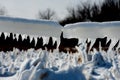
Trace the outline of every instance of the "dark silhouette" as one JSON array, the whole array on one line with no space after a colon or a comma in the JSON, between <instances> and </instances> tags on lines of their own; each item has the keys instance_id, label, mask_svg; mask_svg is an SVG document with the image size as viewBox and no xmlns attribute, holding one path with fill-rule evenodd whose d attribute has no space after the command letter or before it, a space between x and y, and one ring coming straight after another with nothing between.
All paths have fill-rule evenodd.
<instances>
[{"instance_id":1,"label":"dark silhouette","mask_svg":"<svg viewBox=\"0 0 120 80\"><path fill-rule=\"evenodd\" d=\"M30 44L30 48L35 48L35 39L33 38Z\"/></svg>"},{"instance_id":2,"label":"dark silhouette","mask_svg":"<svg viewBox=\"0 0 120 80\"><path fill-rule=\"evenodd\" d=\"M26 49L29 49L30 47L30 36L27 36L26 42L27 46L26 44Z\"/></svg>"},{"instance_id":3,"label":"dark silhouette","mask_svg":"<svg viewBox=\"0 0 120 80\"><path fill-rule=\"evenodd\" d=\"M6 43L5 40L5 36L3 32L1 33L0 42L0 51L4 51L5 46L4 43Z\"/></svg>"},{"instance_id":4,"label":"dark silhouette","mask_svg":"<svg viewBox=\"0 0 120 80\"><path fill-rule=\"evenodd\" d=\"M14 34L13 45L14 48L18 48L17 45L18 47L18 42L16 36L16 34Z\"/></svg>"},{"instance_id":5,"label":"dark silhouette","mask_svg":"<svg viewBox=\"0 0 120 80\"><path fill-rule=\"evenodd\" d=\"M27 39L23 39L22 44L22 50L27 50L27 44L28 46L27 42Z\"/></svg>"},{"instance_id":6,"label":"dark silhouette","mask_svg":"<svg viewBox=\"0 0 120 80\"><path fill-rule=\"evenodd\" d=\"M79 51L75 48L78 44L78 39L76 38L69 38L71 39L65 38L63 37L63 33L62 31L60 38L59 52L65 52L65 53L69 52L74 53Z\"/></svg>"},{"instance_id":7,"label":"dark silhouette","mask_svg":"<svg viewBox=\"0 0 120 80\"><path fill-rule=\"evenodd\" d=\"M101 50L108 52L106 51L108 50L111 43L111 38L108 42L107 44L107 37L103 37L105 38L97 38L90 51L93 51L94 47L98 52L100 49L99 47L101 47Z\"/></svg>"},{"instance_id":8,"label":"dark silhouette","mask_svg":"<svg viewBox=\"0 0 120 80\"><path fill-rule=\"evenodd\" d=\"M21 52L22 48L22 38L21 34L19 34L18 39L18 43L17 48L20 49Z\"/></svg>"},{"instance_id":9,"label":"dark silhouette","mask_svg":"<svg viewBox=\"0 0 120 80\"><path fill-rule=\"evenodd\" d=\"M53 46L53 49L57 49L57 42L56 40Z\"/></svg>"},{"instance_id":10,"label":"dark silhouette","mask_svg":"<svg viewBox=\"0 0 120 80\"><path fill-rule=\"evenodd\" d=\"M27 38L22 39L22 35L20 34L19 33L18 39L17 41L16 35L15 33L13 38L13 33L10 33L10 36L6 36L6 37L5 39L5 35L2 31L0 38L0 51L5 51L3 52L9 51L13 51L13 48L17 48L21 51L24 50L25 51L31 48L34 48L36 50L42 48L40 49L45 50L45 48L49 51L53 52L53 50L57 48L57 42L56 40L54 44L53 41L52 37L49 38L49 40L48 44L43 45L43 38L41 37L40 39L38 36L36 45L35 46L35 41L34 37L30 43L30 36L25 37Z\"/></svg>"},{"instance_id":11,"label":"dark silhouette","mask_svg":"<svg viewBox=\"0 0 120 80\"><path fill-rule=\"evenodd\" d=\"M13 33L10 33L10 37L9 35L8 40L6 37L6 41L8 41L8 45L6 46L10 46L9 47L8 51L13 51Z\"/></svg>"},{"instance_id":12,"label":"dark silhouette","mask_svg":"<svg viewBox=\"0 0 120 80\"><path fill-rule=\"evenodd\" d=\"M10 33L10 35L6 36L8 35L4 36L6 35L2 32L0 38L0 51L4 51L5 52L9 51L13 51L13 48L17 48L21 51L23 50L25 51L31 48L34 48L35 50L40 49L49 51L53 52L57 47L57 42L56 40L53 44L53 38L51 37L49 37L49 40L47 44L43 45L43 39L42 37L38 38L40 37L37 38L37 43L35 43L35 39L34 37L30 43L30 36L25 37L27 38L22 39L22 35L20 34L19 33L18 39L17 41L16 34ZM71 53L75 53L79 51L77 50L76 47L77 46L81 45L79 44L78 43L78 39L76 38L65 38L63 37L63 33L62 31L60 38L60 45L58 47L59 52L63 52L67 53L67 52ZM98 38L96 39L94 45L93 43L92 48L90 48L91 44L91 41L88 41L88 38L86 41L86 53L89 53L89 51L93 51L93 49L97 49L95 50L100 51L100 46L101 48L101 50L105 51L106 53L109 49L110 45L112 41L111 38L107 43L107 37L103 37L105 38ZM114 51L118 51L118 52L120 51L119 46L119 39L118 42L113 46L112 50Z\"/></svg>"},{"instance_id":13,"label":"dark silhouette","mask_svg":"<svg viewBox=\"0 0 120 80\"><path fill-rule=\"evenodd\" d=\"M35 48L36 50L41 48L42 49L44 50L45 49L43 45L43 38L41 37L42 38L37 38L37 43Z\"/></svg>"},{"instance_id":14,"label":"dark silhouette","mask_svg":"<svg viewBox=\"0 0 120 80\"><path fill-rule=\"evenodd\" d=\"M50 49L52 53L53 52L52 48L53 44L53 40L52 37L50 37L48 42L49 43L44 45L45 47L46 49L47 47L47 51L50 51Z\"/></svg>"},{"instance_id":15,"label":"dark silhouette","mask_svg":"<svg viewBox=\"0 0 120 80\"><path fill-rule=\"evenodd\" d=\"M54 52L52 51L57 48L57 42L56 40L54 44L53 45L53 41L52 37L50 37L47 45L46 43L44 46L47 50L48 51Z\"/></svg>"}]
</instances>

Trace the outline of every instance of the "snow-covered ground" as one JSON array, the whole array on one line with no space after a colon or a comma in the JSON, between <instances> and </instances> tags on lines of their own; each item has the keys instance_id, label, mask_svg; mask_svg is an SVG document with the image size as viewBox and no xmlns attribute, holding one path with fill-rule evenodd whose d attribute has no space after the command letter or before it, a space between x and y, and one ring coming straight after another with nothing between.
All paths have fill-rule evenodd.
<instances>
[{"instance_id":1,"label":"snow-covered ground","mask_svg":"<svg viewBox=\"0 0 120 80\"><path fill-rule=\"evenodd\" d=\"M59 53L56 49L53 53L45 51L44 49L44 51L40 49L36 51L34 49L30 49L27 51L20 51L16 49L13 50L15 51L3 53L5 52L0 52L0 80L119 80L120 78L120 57L120 53L110 50L106 53L107 52L101 51L99 52L95 51L90 54L87 54L85 51L85 46L84 44L79 47L76 48L79 50L79 53L71 54L67 53ZM90 60L87 59L91 56L93 58ZM118 55L115 55L116 54Z\"/></svg>"},{"instance_id":2,"label":"snow-covered ground","mask_svg":"<svg viewBox=\"0 0 120 80\"><path fill-rule=\"evenodd\" d=\"M0 80L119 80L120 78L120 52L116 51L112 51L111 47L120 39L119 34L120 36L120 23L119 21L115 22L106 22L102 23L90 22L79 23L66 25L64 28L61 26L56 22L51 21L31 20L14 18L6 17L0 17L0 32L10 32L24 34L32 35L32 38L34 35L39 36L45 36L49 37L50 36L54 37L59 40L60 35L61 33L61 29L64 33L64 37L75 37L79 38L79 43L81 43L80 47L75 47L78 49L78 53L73 54L65 53L59 53L58 49L57 49L52 53L45 50L41 50L41 49L38 50L30 49L26 51L20 51L17 49L12 50L14 51L6 52L0 52ZM94 39L98 37L103 37L106 36L112 39L112 42L108 51L109 52L105 52L101 50L98 52L95 50L89 54L86 53L86 46L85 41L88 37L92 42L92 44L94 43ZM44 38L44 41L47 42L48 38ZM25 38L25 35L21 36ZM119 49L120 47L120 43L118 47Z\"/></svg>"}]
</instances>

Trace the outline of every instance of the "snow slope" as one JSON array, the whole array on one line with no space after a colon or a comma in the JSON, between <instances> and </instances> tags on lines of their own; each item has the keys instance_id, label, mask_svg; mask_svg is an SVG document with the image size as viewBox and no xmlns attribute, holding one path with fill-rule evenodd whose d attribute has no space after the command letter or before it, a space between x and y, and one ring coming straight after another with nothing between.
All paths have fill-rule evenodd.
<instances>
[{"instance_id":1,"label":"snow slope","mask_svg":"<svg viewBox=\"0 0 120 80\"><path fill-rule=\"evenodd\" d=\"M0 16L0 32L10 32L22 34L34 35L41 36L46 36L59 37L60 35L62 26L59 25L59 23L53 21L41 20L33 20L18 18L4 17Z\"/></svg>"},{"instance_id":2,"label":"snow slope","mask_svg":"<svg viewBox=\"0 0 120 80\"><path fill-rule=\"evenodd\" d=\"M120 36L120 21L114 21L112 22L101 22L103 23L95 22L83 22L72 24L70 24L66 25L64 29L63 30L64 33L66 37L71 37L86 38L84 39L88 38L92 38L105 37L106 36L110 38L115 38L120 39L119 34Z\"/></svg>"}]
</instances>

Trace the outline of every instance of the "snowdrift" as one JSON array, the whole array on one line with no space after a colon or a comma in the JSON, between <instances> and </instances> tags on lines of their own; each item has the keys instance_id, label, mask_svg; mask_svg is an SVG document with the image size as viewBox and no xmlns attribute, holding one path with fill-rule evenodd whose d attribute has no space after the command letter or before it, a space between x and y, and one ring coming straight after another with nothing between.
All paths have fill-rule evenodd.
<instances>
[{"instance_id":1,"label":"snowdrift","mask_svg":"<svg viewBox=\"0 0 120 80\"><path fill-rule=\"evenodd\" d=\"M89 38L93 38L94 39L99 37L103 37L107 36L109 38L115 38L119 39L120 37L119 38L120 32L119 33L120 29L120 21L115 21L111 22L101 22L103 23L95 22L82 22L73 24L69 24L64 27L63 31L66 37L71 37L84 38L82 39L86 38L84 39Z\"/></svg>"},{"instance_id":2,"label":"snowdrift","mask_svg":"<svg viewBox=\"0 0 120 80\"><path fill-rule=\"evenodd\" d=\"M64 25L64 29L59 23L53 21L41 20L34 20L18 18L4 17L1 16L0 19L0 32L10 32L23 34L42 36L50 36L59 38L59 37L61 33L62 30L64 32L64 36L67 37L74 37L86 39L87 38L93 38L104 37L106 36L110 38L118 38L119 40L120 28L120 21L104 22L101 23L97 22L82 22L73 24L69 24L65 26Z\"/></svg>"},{"instance_id":3,"label":"snowdrift","mask_svg":"<svg viewBox=\"0 0 120 80\"><path fill-rule=\"evenodd\" d=\"M34 35L41 36L46 36L59 37L60 35L62 26L59 25L59 23L53 21L41 20L33 20L18 18L4 17L0 17L0 32L10 32L22 34Z\"/></svg>"}]
</instances>

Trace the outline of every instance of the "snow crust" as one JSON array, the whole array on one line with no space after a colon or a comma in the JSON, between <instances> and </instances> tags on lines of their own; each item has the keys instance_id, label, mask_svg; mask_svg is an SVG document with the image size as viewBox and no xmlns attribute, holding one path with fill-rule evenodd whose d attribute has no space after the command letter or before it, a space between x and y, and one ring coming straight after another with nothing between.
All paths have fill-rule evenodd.
<instances>
[{"instance_id":1,"label":"snow crust","mask_svg":"<svg viewBox=\"0 0 120 80\"><path fill-rule=\"evenodd\" d=\"M95 38L108 36L106 37L110 38L115 38L119 39L120 29L120 21L103 22L102 23L96 22L82 22L71 24L69 24L63 27L64 26L62 26L58 23L54 21L42 20L36 20L26 19L18 18L4 17L0 16L0 32L11 32L15 33L31 35L36 36L34 35L41 36L46 36L50 37L50 36L59 38L59 37L61 33L62 30L64 32L64 36L67 37L75 37L84 39L89 38Z\"/></svg>"},{"instance_id":2,"label":"snow crust","mask_svg":"<svg viewBox=\"0 0 120 80\"><path fill-rule=\"evenodd\" d=\"M95 38L108 36L106 37L111 38L115 38L120 39L119 37L120 31L119 33L120 29L120 21L114 21L110 22L101 22L103 23L95 22L83 22L72 24L70 24L66 25L64 29L63 28L63 32L64 32L66 37L71 37L84 38L82 39L86 38L84 39L89 38L93 38L94 39Z\"/></svg>"},{"instance_id":3,"label":"snow crust","mask_svg":"<svg viewBox=\"0 0 120 80\"><path fill-rule=\"evenodd\" d=\"M18 18L4 17L0 16L0 32L10 32L22 34L32 35L43 36L49 36L56 37L60 36L61 30L63 27L58 23L54 21L42 20L34 20L26 19Z\"/></svg>"}]
</instances>

